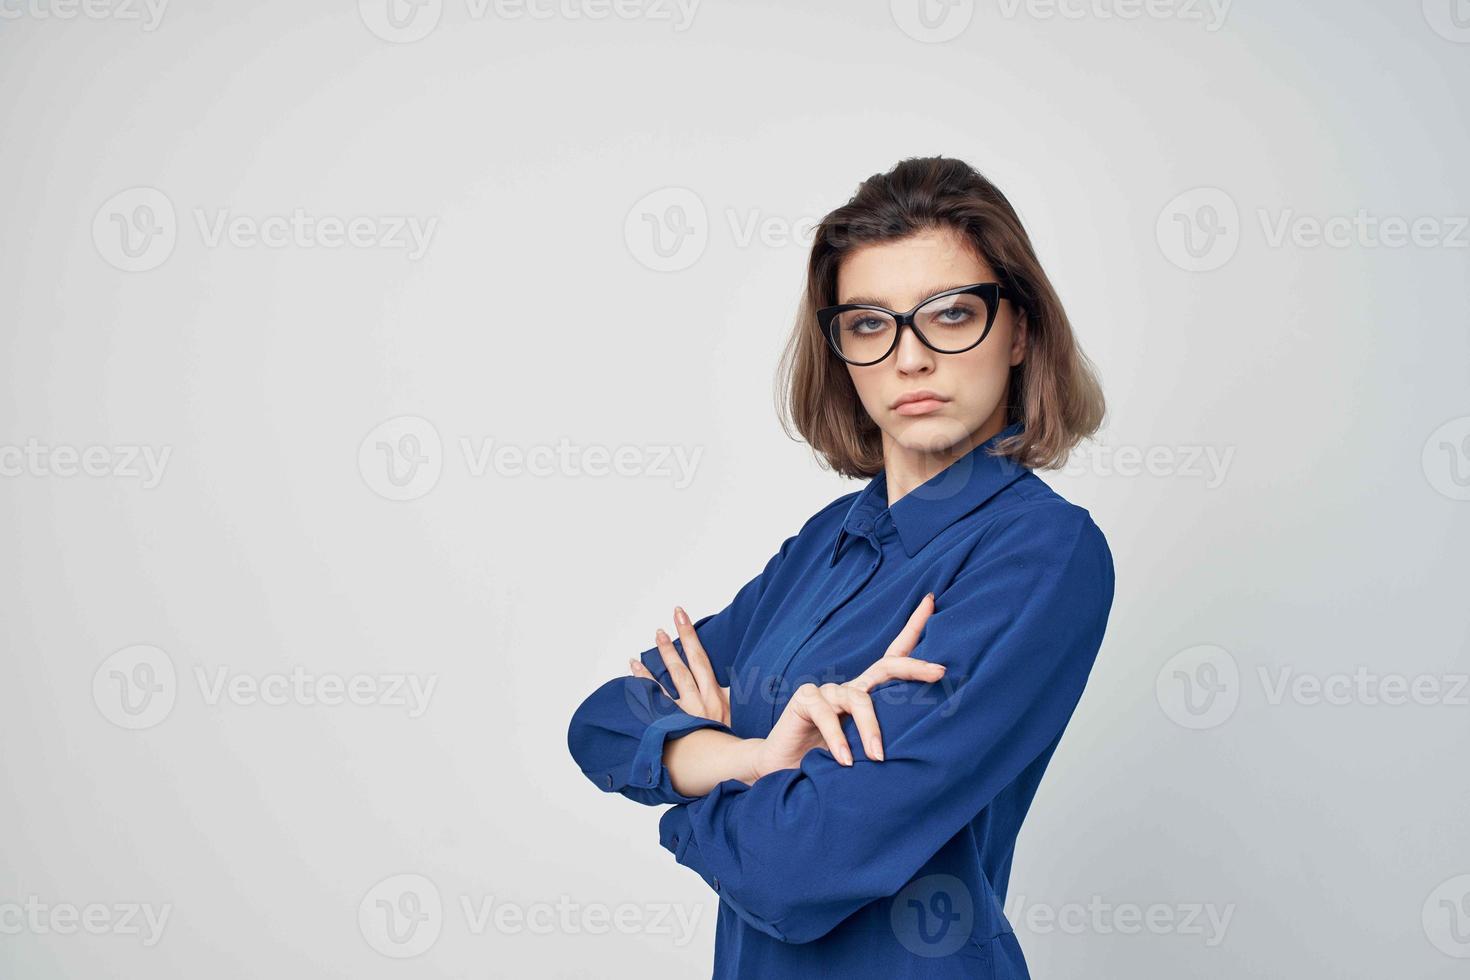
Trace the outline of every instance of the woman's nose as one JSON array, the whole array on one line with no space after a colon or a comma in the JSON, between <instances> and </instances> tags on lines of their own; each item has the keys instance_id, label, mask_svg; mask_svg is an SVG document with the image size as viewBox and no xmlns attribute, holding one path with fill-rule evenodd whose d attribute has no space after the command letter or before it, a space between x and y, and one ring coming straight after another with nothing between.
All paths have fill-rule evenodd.
<instances>
[{"instance_id":1,"label":"woman's nose","mask_svg":"<svg viewBox=\"0 0 1470 980\"><path fill-rule=\"evenodd\" d=\"M918 373L932 368L935 354L919 340L913 329L909 328L902 331L898 343L898 347L894 354L897 368L904 373Z\"/></svg>"}]
</instances>

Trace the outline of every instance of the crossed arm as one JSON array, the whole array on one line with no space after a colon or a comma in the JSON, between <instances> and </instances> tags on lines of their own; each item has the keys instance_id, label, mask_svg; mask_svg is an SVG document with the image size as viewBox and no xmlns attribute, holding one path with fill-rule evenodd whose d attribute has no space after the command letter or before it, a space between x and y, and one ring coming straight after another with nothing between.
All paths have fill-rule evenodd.
<instances>
[{"instance_id":1,"label":"crossed arm","mask_svg":"<svg viewBox=\"0 0 1470 980\"><path fill-rule=\"evenodd\" d=\"M877 685L895 678L937 682L944 674L945 666L909 657L935 604L933 594L926 595L883 656L860 675L846 683L804 684L797 688L768 737L742 738L721 730L698 730L666 743L662 759L676 793L701 798L726 779L735 779L748 785L771 772L795 768L808 751L825 745L843 766L855 764L840 717L852 717L869 759L883 759L881 730L868 692ZM715 720L728 727L730 714L728 690L720 686L710 660L691 622L680 607L675 608L675 622L689 663L685 663L661 628L655 642L678 696L673 701L685 714ZM629 660L632 674L658 683L649 670L636 660Z\"/></svg>"},{"instance_id":2,"label":"crossed arm","mask_svg":"<svg viewBox=\"0 0 1470 980\"><path fill-rule=\"evenodd\" d=\"M824 736L818 751L805 751L795 766L761 773L742 769L754 748L736 749L727 723L686 712L649 677L635 676L605 684L577 710L568 740L585 773L603 786L646 803L674 803L660 818L660 843L719 892L723 901L752 926L784 942L806 942L824 935L850 914L877 898L894 894L950 839L1035 760L1054 748L1080 697L1102 638L1113 595L1113 566L1105 539L1082 508L1040 505L1019 513L995 531L937 599L911 655L950 668L944 691L921 679L890 679L866 691L882 734L881 760L872 753L853 712L838 713L845 741L850 723L865 754L846 765ZM722 624L705 633L706 619L690 625L717 655L707 660L717 682L727 681L729 665L720 659ZM650 663L656 647L644 652L643 665L677 677L667 664ZM677 646L687 658L692 645L682 631ZM626 773L616 763L635 748ZM693 743L688 734L713 728Z\"/></svg>"}]
</instances>

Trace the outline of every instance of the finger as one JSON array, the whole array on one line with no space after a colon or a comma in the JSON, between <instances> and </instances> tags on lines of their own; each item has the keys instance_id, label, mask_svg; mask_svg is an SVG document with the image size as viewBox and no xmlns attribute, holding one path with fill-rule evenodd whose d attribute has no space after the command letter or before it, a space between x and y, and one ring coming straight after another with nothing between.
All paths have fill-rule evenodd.
<instances>
[{"instance_id":1,"label":"finger","mask_svg":"<svg viewBox=\"0 0 1470 980\"><path fill-rule=\"evenodd\" d=\"M836 711L814 684L805 683L792 695L799 714L813 724L818 730L830 751L840 764L850 766L853 762L850 749Z\"/></svg>"},{"instance_id":2,"label":"finger","mask_svg":"<svg viewBox=\"0 0 1470 980\"><path fill-rule=\"evenodd\" d=\"M843 685L832 684L834 691L828 695L829 703L841 703L853 718L865 748L865 753L870 760L883 761L883 750L880 727L870 698L865 692Z\"/></svg>"},{"instance_id":3,"label":"finger","mask_svg":"<svg viewBox=\"0 0 1470 980\"><path fill-rule=\"evenodd\" d=\"M702 695L706 692L716 692L719 687L713 668L691 621L681 606L676 606L674 610L676 629L680 635L689 666Z\"/></svg>"},{"instance_id":4,"label":"finger","mask_svg":"<svg viewBox=\"0 0 1470 980\"><path fill-rule=\"evenodd\" d=\"M688 696L698 701L698 687L691 673L684 663L666 632L661 628L656 631L655 640L664 664L677 691L676 702Z\"/></svg>"},{"instance_id":5,"label":"finger","mask_svg":"<svg viewBox=\"0 0 1470 980\"><path fill-rule=\"evenodd\" d=\"M671 700L675 700L669 694L668 690L658 680L642 663L635 658L629 658L630 672L633 676L645 678L653 681L659 688L662 693Z\"/></svg>"},{"instance_id":6,"label":"finger","mask_svg":"<svg viewBox=\"0 0 1470 980\"><path fill-rule=\"evenodd\" d=\"M946 669L945 665L910 657L886 657L874 663L861 674L845 685L867 693L879 684L892 679L910 680L927 683L937 682L943 677Z\"/></svg>"},{"instance_id":7,"label":"finger","mask_svg":"<svg viewBox=\"0 0 1470 980\"><path fill-rule=\"evenodd\" d=\"M934 597L932 591L924 597L911 615L903 628L887 649L885 656L901 657L909 654L916 645L923 627L934 607Z\"/></svg>"}]
</instances>

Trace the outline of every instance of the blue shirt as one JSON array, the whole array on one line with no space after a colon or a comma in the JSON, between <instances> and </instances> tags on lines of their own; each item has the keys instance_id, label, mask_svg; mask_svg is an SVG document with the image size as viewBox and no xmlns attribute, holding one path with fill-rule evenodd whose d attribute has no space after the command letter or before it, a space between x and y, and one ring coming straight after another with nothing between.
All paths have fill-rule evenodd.
<instances>
[{"instance_id":1,"label":"blue shirt","mask_svg":"<svg viewBox=\"0 0 1470 980\"><path fill-rule=\"evenodd\" d=\"M578 766L600 788L648 805L673 804L659 819L660 844L719 894L714 979L773 980L829 975L861 978L1028 977L1023 957L1003 908L1016 834L1083 690L1103 637L1114 591L1113 563L1105 538L1086 510L1065 500L1027 468L986 451L997 440L1020 430L1017 422L889 506L885 470L812 515L723 610L693 622L721 685L730 687L731 725L686 715L650 680L629 675L600 685L571 718L567 744ZM731 778L699 798L676 793L661 759L666 740L709 726L746 738L767 736L799 684L849 681L881 657L926 593L933 591L936 605L911 656L947 665L940 682L888 681L871 689L886 759L869 761L851 716L841 716L855 763L843 767L826 747L808 751L797 768L770 773L749 785ZM643 651L640 659L670 692L674 689L656 646Z\"/></svg>"}]
</instances>

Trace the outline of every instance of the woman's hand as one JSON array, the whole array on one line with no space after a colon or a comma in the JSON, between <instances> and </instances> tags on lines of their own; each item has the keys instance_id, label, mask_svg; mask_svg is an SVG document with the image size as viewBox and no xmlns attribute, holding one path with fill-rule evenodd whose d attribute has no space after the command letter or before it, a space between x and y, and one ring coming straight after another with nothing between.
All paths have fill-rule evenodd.
<instances>
[{"instance_id":1,"label":"woman's hand","mask_svg":"<svg viewBox=\"0 0 1470 980\"><path fill-rule=\"evenodd\" d=\"M882 657L860 675L844 684L829 683L819 686L808 682L797 689L769 735L752 751L753 778L780 770L798 767L803 756L812 749L826 745L841 764L851 766L854 760L839 718L845 713L853 716L869 760L883 761L881 734L868 690L887 680L901 679L932 683L942 678L945 666L909 657L933 608L934 598L932 592L926 595Z\"/></svg>"},{"instance_id":2,"label":"woman's hand","mask_svg":"<svg viewBox=\"0 0 1470 980\"><path fill-rule=\"evenodd\" d=\"M676 606L674 612L676 627L689 663L686 667L671 639L661 627L656 632L656 644L678 695L664 692L687 714L717 721L727 726L730 722L729 689L720 687L708 657L689 618L681 606ZM630 672L636 676L658 681L636 658L629 658Z\"/></svg>"}]
</instances>

